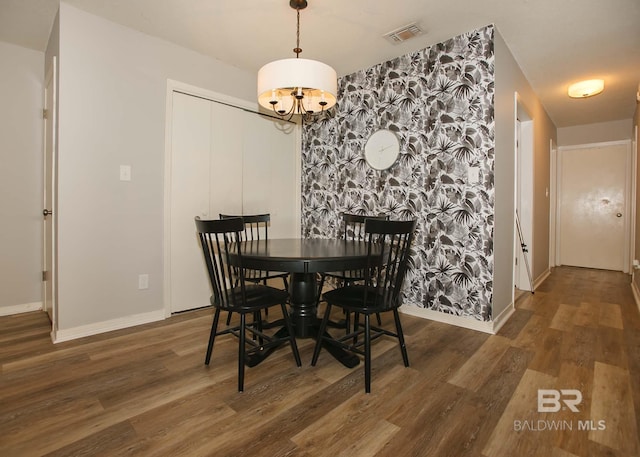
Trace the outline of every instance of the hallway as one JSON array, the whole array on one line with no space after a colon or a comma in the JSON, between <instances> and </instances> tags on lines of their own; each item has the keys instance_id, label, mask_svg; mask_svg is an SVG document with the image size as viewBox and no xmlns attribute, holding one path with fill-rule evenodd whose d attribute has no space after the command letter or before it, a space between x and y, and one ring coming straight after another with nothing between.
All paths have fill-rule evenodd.
<instances>
[{"instance_id":1,"label":"hallway","mask_svg":"<svg viewBox=\"0 0 640 457\"><path fill-rule=\"evenodd\" d=\"M630 276L619 272L558 266L533 295L527 294L519 300L515 314L496 336L490 338L487 343L496 346L502 344L526 350L530 355L527 367L484 452L487 456L512 454L515 449L537 450L528 455L567 456L597 456L601 455L632 456L639 455L638 434L640 427L640 318L630 285ZM562 406L559 412L537 412L538 389L575 389L583 398L575 413L561 401L572 399L573 392L560 397L559 402ZM555 406L553 399L548 405ZM561 430L547 430L555 427Z\"/></svg>"}]
</instances>

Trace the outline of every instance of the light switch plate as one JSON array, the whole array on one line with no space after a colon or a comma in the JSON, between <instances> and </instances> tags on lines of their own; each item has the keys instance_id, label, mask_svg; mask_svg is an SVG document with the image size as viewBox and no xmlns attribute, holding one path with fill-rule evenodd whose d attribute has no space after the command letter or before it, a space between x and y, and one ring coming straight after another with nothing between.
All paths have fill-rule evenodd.
<instances>
[{"instance_id":1,"label":"light switch plate","mask_svg":"<svg viewBox=\"0 0 640 457\"><path fill-rule=\"evenodd\" d=\"M138 289L141 290L148 289L149 287L149 275L147 274L140 274L138 278Z\"/></svg>"},{"instance_id":2,"label":"light switch plate","mask_svg":"<svg viewBox=\"0 0 640 457\"><path fill-rule=\"evenodd\" d=\"M129 165L120 165L120 181L131 181L131 166Z\"/></svg>"}]
</instances>

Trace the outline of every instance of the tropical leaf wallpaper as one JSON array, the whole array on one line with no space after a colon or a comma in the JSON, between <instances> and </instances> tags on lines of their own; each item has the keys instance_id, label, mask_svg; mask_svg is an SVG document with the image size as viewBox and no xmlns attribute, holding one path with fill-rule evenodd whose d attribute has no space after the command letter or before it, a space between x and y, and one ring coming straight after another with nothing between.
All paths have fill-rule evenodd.
<instances>
[{"instance_id":1,"label":"tropical leaf wallpaper","mask_svg":"<svg viewBox=\"0 0 640 457\"><path fill-rule=\"evenodd\" d=\"M338 237L340 232L342 212L362 214L387 214L393 219L418 219L418 227L411 256L411 271L407 277L403 294L405 304L484 321L491 320L493 263L494 171L494 27L489 25L443 42L340 78L337 105L313 123L304 126L302 145L302 205L303 237ZM364 147L369 135L381 128L393 130L400 140L401 153L396 163L388 170L380 171L369 168L364 157ZM478 172L479 180L469 180L471 166Z\"/></svg>"}]
</instances>

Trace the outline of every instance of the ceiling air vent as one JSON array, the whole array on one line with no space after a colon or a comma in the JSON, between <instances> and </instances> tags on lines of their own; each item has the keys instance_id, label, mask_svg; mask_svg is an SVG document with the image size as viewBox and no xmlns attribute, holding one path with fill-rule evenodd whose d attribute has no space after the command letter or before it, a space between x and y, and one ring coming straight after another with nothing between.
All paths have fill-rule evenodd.
<instances>
[{"instance_id":1,"label":"ceiling air vent","mask_svg":"<svg viewBox=\"0 0 640 457\"><path fill-rule=\"evenodd\" d=\"M393 31L389 32L384 35L384 38L393 44L398 44L403 42L416 36L423 34L425 32L415 23L411 23Z\"/></svg>"}]
</instances>

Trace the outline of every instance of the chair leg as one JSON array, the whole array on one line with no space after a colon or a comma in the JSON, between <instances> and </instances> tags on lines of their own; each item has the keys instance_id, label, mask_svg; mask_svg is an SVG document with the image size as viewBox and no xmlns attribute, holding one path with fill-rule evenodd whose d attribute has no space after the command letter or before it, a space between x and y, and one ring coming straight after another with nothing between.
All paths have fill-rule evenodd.
<instances>
[{"instance_id":1,"label":"chair leg","mask_svg":"<svg viewBox=\"0 0 640 457\"><path fill-rule=\"evenodd\" d=\"M325 276L324 274L320 274L320 278L316 299L316 308L317 310L321 300L322 292L325 280Z\"/></svg>"},{"instance_id":2,"label":"chair leg","mask_svg":"<svg viewBox=\"0 0 640 457\"><path fill-rule=\"evenodd\" d=\"M406 346L402 329L400 319L399 313L397 309L393 310L396 328L396 332L398 336L399 343L403 359L404 364L405 368L409 366L408 354L407 353Z\"/></svg>"},{"instance_id":3,"label":"chair leg","mask_svg":"<svg viewBox=\"0 0 640 457\"><path fill-rule=\"evenodd\" d=\"M380 313L376 313L377 322L378 326L381 326L382 324L381 316Z\"/></svg>"},{"instance_id":4,"label":"chair leg","mask_svg":"<svg viewBox=\"0 0 640 457\"><path fill-rule=\"evenodd\" d=\"M345 309L343 309L343 313L345 322L345 335L349 334L351 329L351 325L350 318L351 313ZM342 285L343 287L347 287L352 285L352 282L345 279ZM357 313L355 313L355 318L357 321ZM354 343L355 345L355 341L354 339Z\"/></svg>"},{"instance_id":5,"label":"chair leg","mask_svg":"<svg viewBox=\"0 0 640 457\"><path fill-rule=\"evenodd\" d=\"M331 304L327 302L327 305L324 316L321 323L318 333L315 347L314 352L311 363L311 366L315 366L322 346L324 331L325 333L331 310Z\"/></svg>"},{"instance_id":6,"label":"chair leg","mask_svg":"<svg viewBox=\"0 0 640 457\"><path fill-rule=\"evenodd\" d=\"M253 315L253 324L254 328L260 332L262 332L263 328L262 324L261 313L260 311L255 311ZM252 338L255 342L256 339L258 340L260 345L264 344L264 341L262 337L260 337L256 338L256 334L253 334Z\"/></svg>"},{"instance_id":7,"label":"chair leg","mask_svg":"<svg viewBox=\"0 0 640 457\"><path fill-rule=\"evenodd\" d=\"M286 304L282 303L281 307L283 315L289 336L289 340L291 347L297 366L300 367L301 365L301 361L296 341L295 337L295 333L288 313L286 308Z\"/></svg>"},{"instance_id":8,"label":"chair leg","mask_svg":"<svg viewBox=\"0 0 640 457\"><path fill-rule=\"evenodd\" d=\"M359 322L360 318L358 312L354 312L354 321L353 328L354 334L353 341L353 345L357 345L358 336Z\"/></svg>"},{"instance_id":9,"label":"chair leg","mask_svg":"<svg viewBox=\"0 0 640 457\"><path fill-rule=\"evenodd\" d=\"M345 334L349 334L351 327L350 319L351 313L345 310L344 314L345 316Z\"/></svg>"},{"instance_id":10,"label":"chair leg","mask_svg":"<svg viewBox=\"0 0 640 457\"><path fill-rule=\"evenodd\" d=\"M245 351L246 337L245 333L246 319L246 313L240 313L240 322L239 345L238 368L238 391L241 392L243 391L244 380L245 358Z\"/></svg>"},{"instance_id":11,"label":"chair leg","mask_svg":"<svg viewBox=\"0 0 640 457\"><path fill-rule=\"evenodd\" d=\"M231 321L232 316L232 312L230 310L227 314L226 325L229 326Z\"/></svg>"},{"instance_id":12,"label":"chair leg","mask_svg":"<svg viewBox=\"0 0 640 457\"><path fill-rule=\"evenodd\" d=\"M220 309L216 308L214 315L214 317L211 328L209 340L205 360L205 365L209 365L215 338L216 336L220 313Z\"/></svg>"},{"instance_id":13,"label":"chair leg","mask_svg":"<svg viewBox=\"0 0 640 457\"><path fill-rule=\"evenodd\" d=\"M365 392L370 394L371 390L371 335L370 314L364 314L365 318L365 337L364 348L365 356L364 354L365 374Z\"/></svg>"}]
</instances>

